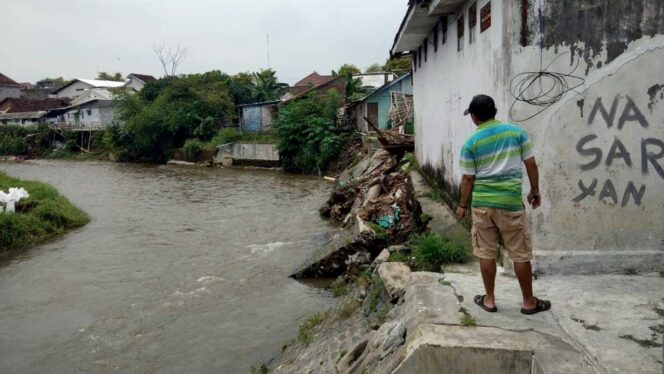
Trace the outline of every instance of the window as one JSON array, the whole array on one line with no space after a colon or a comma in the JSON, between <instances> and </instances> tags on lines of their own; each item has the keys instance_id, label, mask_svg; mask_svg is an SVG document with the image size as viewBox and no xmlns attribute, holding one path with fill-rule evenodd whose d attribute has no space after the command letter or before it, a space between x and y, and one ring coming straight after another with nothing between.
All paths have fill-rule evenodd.
<instances>
[{"instance_id":1,"label":"window","mask_svg":"<svg viewBox=\"0 0 664 374\"><path fill-rule=\"evenodd\" d=\"M469 8L469 44L471 44L475 41L476 37L477 15L477 4L475 1Z\"/></svg>"},{"instance_id":2,"label":"window","mask_svg":"<svg viewBox=\"0 0 664 374\"><path fill-rule=\"evenodd\" d=\"M92 114L92 110L90 109L87 110L87 115L91 116Z\"/></svg>"},{"instance_id":3,"label":"window","mask_svg":"<svg viewBox=\"0 0 664 374\"><path fill-rule=\"evenodd\" d=\"M446 44L448 27L447 21L447 17L443 17L442 22L442 43L443 45Z\"/></svg>"},{"instance_id":4,"label":"window","mask_svg":"<svg viewBox=\"0 0 664 374\"><path fill-rule=\"evenodd\" d=\"M464 28L465 24L463 15L458 19L457 24L457 31L458 43L457 48L458 52L462 51L463 50L464 36Z\"/></svg>"},{"instance_id":5,"label":"window","mask_svg":"<svg viewBox=\"0 0 664 374\"><path fill-rule=\"evenodd\" d=\"M434 36L433 42L434 46L434 53L438 51L439 32L439 24L436 24L434 28L433 36Z\"/></svg>"},{"instance_id":6,"label":"window","mask_svg":"<svg viewBox=\"0 0 664 374\"><path fill-rule=\"evenodd\" d=\"M428 58L428 38L425 38L424 41L423 45L424 49L424 61L427 62Z\"/></svg>"},{"instance_id":7,"label":"window","mask_svg":"<svg viewBox=\"0 0 664 374\"><path fill-rule=\"evenodd\" d=\"M489 28L490 28L491 24L491 2L490 2L480 9L480 32L483 32Z\"/></svg>"}]
</instances>

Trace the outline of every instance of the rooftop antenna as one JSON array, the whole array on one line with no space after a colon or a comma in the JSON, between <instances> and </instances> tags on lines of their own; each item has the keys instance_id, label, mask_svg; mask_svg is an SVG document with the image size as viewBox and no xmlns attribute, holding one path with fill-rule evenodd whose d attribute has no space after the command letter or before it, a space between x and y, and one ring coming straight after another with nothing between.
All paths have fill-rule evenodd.
<instances>
[{"instance_id":1,"label":"rooftop antenna","mask_svg":"<svg viewBox=\"0 0 664 374\"><path fill-rule=\"evenodd\" d=\"M266 33L267 49L267 55L268 69L272 68L271 67L270 60L270 44L269 33Z\"/></svg>"}]
</instances>

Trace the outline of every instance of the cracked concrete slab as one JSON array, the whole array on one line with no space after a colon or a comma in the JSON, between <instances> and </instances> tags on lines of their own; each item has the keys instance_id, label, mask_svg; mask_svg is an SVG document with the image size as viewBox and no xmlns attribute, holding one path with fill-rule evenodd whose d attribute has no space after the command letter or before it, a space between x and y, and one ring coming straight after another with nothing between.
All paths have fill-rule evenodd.
<instances>
[{"instance_id":1,"label":"cracked concrete slab","mask_svg":"<svg viewBox=\"0 0 664 374\"><path fill-rule=\"evenodd\" d=\"M464 299L463 304L480 325L500 327L517 331L529 330L546 333L559 338L582 351L600 372L611 373L637 372L642 373L662 373L662 331L660 327L664 324L664 278L658 275L646 276L622 276L616 275L594 276L567 276L541 277L534 282L535 293L539 297L551 300L553 305L551 311L529 316L520 314L521 293L517 282L514 278L498 277L496 284L496 295L499 312L492 314L484 312L472 302L472 295L484 293L482 281L478 270L477 274L446 273L445 278Z\"/></svg>"}]
</instances>

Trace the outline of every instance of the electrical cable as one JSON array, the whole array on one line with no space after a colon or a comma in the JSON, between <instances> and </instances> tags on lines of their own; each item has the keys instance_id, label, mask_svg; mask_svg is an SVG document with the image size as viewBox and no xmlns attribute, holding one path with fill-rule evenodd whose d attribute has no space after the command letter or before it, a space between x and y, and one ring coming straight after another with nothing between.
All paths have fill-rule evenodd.
<instances>
[{"instance_id":1,"label":"electrical cable","mask_svg":"<svg viewBox=\"0 0 664 374\"><path fill-rule=\"evenodd\" d=\"M548 70L559 58L568 54L571 55L572 62L575 56L570 52L560 54L553 59L547 66L543 67L543 58L544 22L540 12L540 32L542 36L540 44L540 67L539 71L520 73L513 77L510 83L511 93L515 100L510 107L509 114L513 121L518 122L523 122L531 119L537 116L561 100L568 92L574 91L585 84L585 78L574 75L580 63L580 59L576 59L576 64L569 73L552 72ZM512 116L514 108L517 103L525 103L539 108L537 112L525 118L517 119Z\"/></svg>"}]
</instances>

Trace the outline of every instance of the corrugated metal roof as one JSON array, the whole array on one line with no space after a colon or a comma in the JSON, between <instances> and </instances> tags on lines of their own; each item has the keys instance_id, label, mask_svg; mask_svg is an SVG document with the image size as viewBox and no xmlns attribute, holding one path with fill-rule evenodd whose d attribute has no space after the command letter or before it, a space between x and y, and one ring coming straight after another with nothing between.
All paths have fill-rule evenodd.
<instances>
[{"instance_id":1,"label":"corrugated metal roof","mask_svg":"<svg viewBox=\"0 0 664 374\"><path fill-rule=\"evenodd\" d=\"M115 88L124 86L127 83L124 81L119 82L117 81L95 80L93 79L77 79L77 80L88 84L96 88Z\"/></svg>"}]
</instances>

